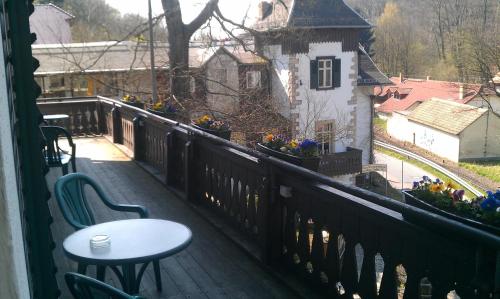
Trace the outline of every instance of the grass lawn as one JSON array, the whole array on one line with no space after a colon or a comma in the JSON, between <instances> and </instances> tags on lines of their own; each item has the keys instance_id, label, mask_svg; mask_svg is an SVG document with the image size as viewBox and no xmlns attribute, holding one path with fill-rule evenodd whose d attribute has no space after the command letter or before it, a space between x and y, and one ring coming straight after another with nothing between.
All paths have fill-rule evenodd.
<instances>
[{"instance_id":1,"label":"grass lawn","mask_svg":"<svg viewBox=\"0 0 500 299\"><path fill-rule=\"evenodd\" d=\"M419 161L409 158L408 157L384 148L375 145L375 149L380 152L411 164L416 166L422 169L428 173L436 177L445 182L453 181L457 185L459 189L465 189L465 196L468 198L475 198L476 196L468 190L441 172Z\"/></svg>"},{"instance_id":2,"label":"grass lawn","mask_svg":"<svg viewBox=\"0 0 500 299\"><path fill-rule=\"evenodd\" d=\"M487 162L463 162L459 163L460 166L492 180L500 185L500 161L489 161Z\"/></svg>"},{"instance_id":3,"label":"grass lawn","mask_svg":"<svg viewBox=\"0 0 500 299\"><path fill-rule=\"evenodd\" d=\"M374 126L383 129L385 132L387 129L387 121L382 119L378 117L373 118Z\"/></svg>"}]
</instances>

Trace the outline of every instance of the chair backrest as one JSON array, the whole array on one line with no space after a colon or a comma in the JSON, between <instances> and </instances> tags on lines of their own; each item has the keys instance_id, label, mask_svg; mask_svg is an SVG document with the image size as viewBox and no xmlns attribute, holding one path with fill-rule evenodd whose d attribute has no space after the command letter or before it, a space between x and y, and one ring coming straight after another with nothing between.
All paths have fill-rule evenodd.
<instances>
[{"instance_id":1,"label":"chair backrest","mask_svg":"<svg viewBox=\"0 0 500 299\"><path fill-rule=\"evenodd\" d=\"M92 188L102 201L109 201L101 187L92 179L86 175L81 173L72 173L59 178L56 183L54 191L56 199L63 215L70 225L78 230L86 227L95 224L95 219L90 208L89 207L85 191L85 187L88 186Z\"/></svg>"},{"instance_id":2,"label":"chair backrest","mask_svg":"<svg viewBox=\"0 0 500 299\"><path fill-rule=\"evenodd\" d=\"M102 299L106 298L113 299L137 299L141 297L129 295L120 290L100 281L80 274L70 272L65 274L65 279L69 289L71 293L75 299Z\"/></svg>"},{"instance_id":3,"label":"chair backrest","mask_svg":"<svg viewBox=\"0 0 500 299\"><path fill-rule=\"evenodd\" d=\"M62 136L67 137L69 134L64 128L55 126L41 126L42 133L45 139L45 146L43 150L43 153L49 165L56 165L61 163L61 150L59 146L59 137Z\"/></svg>"}]
</instances>

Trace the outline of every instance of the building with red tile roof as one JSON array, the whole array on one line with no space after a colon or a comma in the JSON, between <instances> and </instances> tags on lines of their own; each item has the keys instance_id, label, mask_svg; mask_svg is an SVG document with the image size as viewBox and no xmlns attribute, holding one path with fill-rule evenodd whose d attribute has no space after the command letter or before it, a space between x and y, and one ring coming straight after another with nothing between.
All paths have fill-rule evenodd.
<instances>
[{"instance_id":1,"label":"building with red tile roof","mask_svg":"<svg viewBox=\"0 0 500 299\"><path fill-rule=\"evenodd\" d=\"M483 87L479 84L469 84L454 82L441 81L426 79L413 79L409 78L405 79L401 77L393 77L389 79L393 82L393 85L384 87L377 99L378 103L376 109L378 113L388 115L395 111L402 111L411 110L416 107L419 103L435 98L451 101L462 104L466 104L476 98Z\"/></svg>"}]
</instances>

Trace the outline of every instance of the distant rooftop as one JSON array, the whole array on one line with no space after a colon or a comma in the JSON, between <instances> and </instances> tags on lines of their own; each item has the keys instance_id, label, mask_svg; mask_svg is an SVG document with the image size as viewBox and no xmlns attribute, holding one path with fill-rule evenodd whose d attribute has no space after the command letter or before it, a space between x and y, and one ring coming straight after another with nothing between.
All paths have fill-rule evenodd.
<instances>
[{"instance_id":1,"label":"distant rooftop","mask_svg":"<svg viewBox=\"0 0 500 299\"><path fill-rule=\"evenodd\" d=\"M415 103L429 100L433 98L438 98L464 104L467 103L476 97L481 89L481 84L468 84L464 83L421 79L412 79L410 78L401 80L399 77L391 77L392 85L385 87L380 96L389 98L377 108L377 112L391 113L394 111L402 111L412 107ZM463 95L460 94L460 86L463 86ZM396 93L403 96L398 98L393 95Z\"/></svg>"},{"instance_id":2,"label":"distant rooftop","mask_svg":"<svg viewBox=\"0 0 500 299\"><path fill-rule=\"evenodd\" d=\"M33 54L40 62L40 67L36 70L35 75L50 74L81 73L139 70L150 69L150 63L149 48L147 44L128 41L120 42L113 41L103 42L34 45L32 47ZM155 47L155 66L158 68L168 68L168 47L164 44L157 44Z\"/></svg>"},{"instance_id":3,"label":"distant rooftop","mask_svg":"<svg viewBox=\"0 0 500 299\"><path fill-rule=\"evenodd\" d=\"M409 120L429 126L454 135L458 135L482 116L489 109L479 108L473 106L440 99L431 99L420 104L412 111L408 115Z\"/></svg>"}]
</instances>

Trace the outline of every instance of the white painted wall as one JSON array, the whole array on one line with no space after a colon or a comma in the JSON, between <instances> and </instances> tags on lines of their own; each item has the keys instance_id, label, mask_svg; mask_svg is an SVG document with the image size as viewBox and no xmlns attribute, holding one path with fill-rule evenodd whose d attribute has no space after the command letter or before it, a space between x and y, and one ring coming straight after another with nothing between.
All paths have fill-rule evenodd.
<instances>
[{"instance_id":1,"label":"white painted wall","mask_svg":"<svg viewBox=\"0 0 500 299\"><path fill-rule=\"evenodd\" d=\"M371 121L372 109L372 102L370 96L371 92L373 91L373 87L357 87L355 90L355 94L357 99L356 112L356 128L355 142L354 147L363 150L362 157L362 164L369 164L370 159L370 155L372 134L372 125Z\"/></svg>"},{"instance_id":2,"label":"white painted wall","mask_svg":"<svg viewBox=\"0 0 500 299\"><path fill-rule=\"evenodd\" d=\"M413 142L413 138L410 126L406 117L406 116L397 112L393 112L391 117L387 117L387 133L391 136L397 139L402 141Z\"/></svg>"},{"instance_id":3,"label":"white painted wall","mask_svg":"<svg viewBox=\"0 0 500 299\"><path fill-rule=\"evenodd\" d=\"M459 136L450 134L415 122L409 121L404 115L394 112L387 122L387 133L396 139L407 142L413 143L418 146L435 154L455 162L459 162L460 144Z\"/></svg>"},{"instance_id":4,"label":"white painted wall","mask_svg":"<svg viewBox=\"0 0 500 299\"><path fill-rule=\"evenodd\" d=\"M25 256L24 243L18 192L15 160L13 146L13 138L12 134L10 110L8 100L6 77L4 59L0 59L0 64L0 264L2 267L1 273L7 275L0 275L0 298L4 299L19 299L30 298L30 293L28 285L28 277ZM2 41L0 41L0 57L4 57Z\"/></svg>"},{"instance_id":5,"label":"white painted wall","mask_svg":"<svg viewBox=\"0 0 500 299\"><path fill-rule=\"evenodd\" d=\"M72 38L70 25L70 21L72 17L52 5L35 5L35 11L30 17L30 31L36 33L37 37L35 44L51 44L72 43Z\"/></svg>"},{"instance_id":6,"label":"white painted wall","mask_svg":"<svg viewBox=\"0 0 500 299\"><path fill-rule=\"evenodd\" d=\"M238 92L239 88L239 82L238 65L236 61L228 55L224 53L218 53L206 64L208 81L207 79L207 101L212 110L230 114L235 112L238 108L239 102ZM216 69L225 69L227 73L227 82L220 83L216 75Z\"/></svg>"},{"instance_id":7,"label":"white painted wall","mask_svg":"<svg viewBox=\"0 0 500 299\"><path fill-rule=\"evenodd\" d=\"M324 43L311 43L309 53L296 55L299 61L298 70L299 83L296 100L302 103L294 109L290 109L290 95L289 84L290 68L289 64L290 56L281 54L281 45L264 46L264 55L271 59L274 70L273 77L273 95L276 99L280 111L286 118L295 113L299 113L299 137L314 138L315 132L315 121L336 119L339 125L347 126L351 124L352 117L351 113L355 111L356 106L347 104L352 99L357 83L357 52L342 52L342 46L340 42L328 42ZM322 90L310 89L310 61L319 56L334 56L341 61L341 87L330 90ZM338 152L345 151L346 146L356 146L356 136L337 141L334 148ZM357 116L366 118L370 116Z\"/></svg>"}]
</instances>

